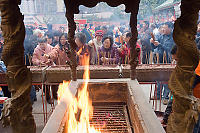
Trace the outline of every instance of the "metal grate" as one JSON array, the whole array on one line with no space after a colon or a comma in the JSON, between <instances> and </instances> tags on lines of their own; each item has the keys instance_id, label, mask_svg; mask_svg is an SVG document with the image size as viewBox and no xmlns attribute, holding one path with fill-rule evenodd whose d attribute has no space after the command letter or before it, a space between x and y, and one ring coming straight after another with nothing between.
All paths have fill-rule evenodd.
<instances>
[{"instance_id":1,"label":"metal grate","mask_svg":"<svg viewBox=\"0 0 200 133\"><path fill-rule=\"evenodd\" d=\"M100 104L102 105L94 105L94 110L92 118L90 122L90 124L96 128L100 129L101 132L106 133L131 133L133 132L133 128L130 125L129 118L127 110L126 105L122 104L112 105L104 105Z\"/></svg>"}]
</instances>

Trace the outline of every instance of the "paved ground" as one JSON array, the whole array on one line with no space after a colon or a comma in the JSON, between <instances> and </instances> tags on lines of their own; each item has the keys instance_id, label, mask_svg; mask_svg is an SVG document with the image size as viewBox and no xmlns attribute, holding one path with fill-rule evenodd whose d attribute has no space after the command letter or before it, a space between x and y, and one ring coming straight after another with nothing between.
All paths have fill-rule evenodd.
<instances>
[{"instance_id":1,"label":"paved ground","mask_svg":"<svg viewBox=\"0 0 200 133\"><path fill-rule=\"evenodd\" d=\"M42 99L42 95L41 90L38 92L37 93L37 100L33 105L33 113L35 120L37 128L37 133L41 133L43 128L44 128L45 123L44 122L43 105ZM144 84L146 85L141 85L141 87L145 95L146 100L149 101L150 93L150 91L151 87L152 86ZM163 105L161 101L161 105L159 100L156 101L154 101L154 107L153 105L153 101L150 101L149 105L150 103L152 107L154 110L156 105L157 110L159 110L161 106L161 111L164 111L166 107L166 105ZM44 108L47 107L48 117L49 119L49 115L50 116L52 112L51 110L53 107L49 104L44 104ZM0 123L0 133L11 133L9 128L3 129ZM54 102L56 106L57 102L57 101L55 100ZM152 94L153 96L153 92L152 90ZM44 99L44 96L43 97ZM46 105L48 106L45 106Z\"/></svg>"}]
</instances>

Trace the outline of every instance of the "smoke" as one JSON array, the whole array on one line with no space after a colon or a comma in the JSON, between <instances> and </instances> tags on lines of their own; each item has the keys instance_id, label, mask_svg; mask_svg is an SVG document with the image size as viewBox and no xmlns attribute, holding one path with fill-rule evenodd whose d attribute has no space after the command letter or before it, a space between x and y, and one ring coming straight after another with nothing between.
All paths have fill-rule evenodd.
<instances>
[{"instance_id":1,"label":"smoke","mask_svg":"<svg viewBox=\"0 0 200 133\"><path fill-rule=\"evenodd\" d=\"M120 5L117 7L111 7L106 3L100 2L102 3L98 3L97 6L96 6L92 8L88 8L84 6L80 6L79 8L80 12L76 17L78 19L83 18L81 19L86 19L90 22L94 21L105 22L115 23L116 22L120 23L127 22L130 20L130 14L125 13L125 5Z\"/></svg>"}]
</instances>

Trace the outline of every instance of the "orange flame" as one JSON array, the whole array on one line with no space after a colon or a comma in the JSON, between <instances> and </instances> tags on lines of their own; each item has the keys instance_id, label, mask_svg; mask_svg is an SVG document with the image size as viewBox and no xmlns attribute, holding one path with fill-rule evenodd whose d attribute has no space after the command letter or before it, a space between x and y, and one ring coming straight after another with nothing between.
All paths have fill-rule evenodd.
<instances>
[{"instance_id":1,"label":"orange flame","mask_svg":"<svg viewBox=\"0 0 200 133\"><path fill-rule=\"evenodd\" d=\"M95 127L91 126L90 123L90 115L91 117L93 113L93 109L92 102L89 98L89 94L87 90L89 78L89 56L84 55L84 56L82 59L82 64L84 65L85 69L84 76L83 74L84 83L82 87L78 92L78 96L77 98L73 96L72 95L70 92L68 87L69 83L69 82L64 81L63 84L60 84L58 93L62 93L63 94L58 94L58 99L64 99L70 101L70 103L68 107L68 116L66 124L65 133L101 133L100 130L101 129L95 129ZM71 94L66 94L69 93Z\"/></svg>"},{"instance_id":2,"label":"orange flame","mask_svg":"<svg viewBox=\"0 0 200 133\"><path fill-rule=\"evenodd\" d=\"M79 52L76 52L77 55L81 55L79 54L81 53L83 48L81 48L77 51Z\"/></svg>"}]
</instances>

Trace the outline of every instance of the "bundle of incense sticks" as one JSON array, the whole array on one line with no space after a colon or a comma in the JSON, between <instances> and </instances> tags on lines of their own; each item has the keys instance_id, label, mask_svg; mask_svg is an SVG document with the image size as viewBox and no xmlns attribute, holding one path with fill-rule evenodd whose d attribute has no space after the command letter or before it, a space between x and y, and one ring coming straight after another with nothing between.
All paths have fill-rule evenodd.
<instances>
[{"instance_id":1,"label":"bundle of incense sticks","mask_svg":"<svg viewBox=\"0 0 200 133\"><path fill-rule=\"evenodd\" d=\"M157 64L159 64L159 55L160 54L156 53L157 60Z\"/></svg>"},{"instance_id":2,"label":"bundle of incense sticks","mask_svg":"<svg viewBox=\"0 0 200 133\"><path fill-rule=\"evenodd\" d=\"M146 59L145 63L148 64L147 51L146 54Z\"/></svg>"},{"instance_id":3,"label":"bundle of incense sticks","mask_svg":"<svg viewBox=\"0 0 200 133\"><path fill-rule=\"evenodd\" d=\"M165 57L163 52L163 65L165 62Z\"/></svg>"},{"instance_id":4,"label":"bundle of incense sticks","mask_svg":"<svg viewBox=\"0 0 200 133\"><path fill-rule=\"evenodd\" d=\"M26 54L25 56L25 66L26 64Z\"/></svg>"},{"instance_id":5,"label":"bundle of incense sticks","mask_svg":"<svg viewBox=\"0 0 200 133\"><path fill-rule=\"evenodd\" d=\"M32 57L29 53L28 56L30 66L32 66Z\"/></svg>"},{"instance_id":6,"label":"bundle of incense sticks","mask_svg":"<svg viewBox=\"0 0 200 133\"><path fill-rule=\"evenodd\" d=\"M152 64L153 62L153 54L151 50L150 54L150 58L148 59L150 59L149 63Z\"/></svg>"},{"instance_id":7,"label":"bundle of incense sticks","mask_svg":"<svg viewBox=\"0 0 200 133\"><path fill-rule=\"evenodd\" d=\"M108 53L108 63L106 64L110 65L108 64L112 64L110 61L111 56L109 51Z\"/></svg>"},{"instance_id":8,"label":"bundle of incense sticks","mask_svg":"<svg viewBox=\"0 0 200 133\"><path fill-rule=\"evenodd\" d=\"M105 61L106 56L106 52L103 52L103 63L105 66L106 63L106 59Z\"/></svg>"},{"instance_id":9,"label":"bundle of incense sticks","mask_svg":"<svg viewBox=\"0 0 200 133\"><path fill-rule=\"evenodd\" d=\"M164 55L165 63L169 63L167 61L166 51L164 51Z\"/></svg>"},{"instance_id":10,"label":"bundle of incense sticks","mask_svg":"<svg viewBox=\"0 0 200 133\"><path fill-rule=\"evenodd\" d=\"M124 64L127 64L127 55L125 55Z\"/></svg>"},{"instance_id":11,"label":"bundle of incense sticks","mask_svg":"<svg viewBox=\"0 0 200 133\"><path fill-rule=\"evenodd\" d=\"M99 64L100 61L99 60L100 56L99 58L99 53L97 51L97 63L99 66L100 62Z\"/></svg>"}]
</instances>

